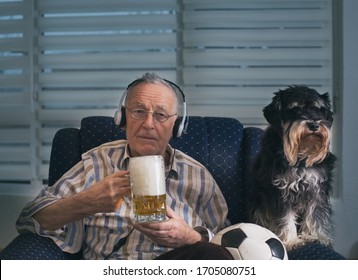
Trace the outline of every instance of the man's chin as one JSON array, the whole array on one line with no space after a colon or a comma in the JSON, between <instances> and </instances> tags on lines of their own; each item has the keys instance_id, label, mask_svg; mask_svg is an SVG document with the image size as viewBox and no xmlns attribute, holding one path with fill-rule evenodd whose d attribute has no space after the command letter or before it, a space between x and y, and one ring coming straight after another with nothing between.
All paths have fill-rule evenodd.
<instances>
[{"instance_id":1,"label":"man's chin","mask_svg":"<svg viewBox=\"0 0 358 280\"><path fill-rule=\"evenodd\" d=\"M137 150L137 153L142 156L151 155L155 155L159 154L159 153L158 149L156 149L152 147L150 147L142 146L141 148Z\"/></svg>"}]
</instances>

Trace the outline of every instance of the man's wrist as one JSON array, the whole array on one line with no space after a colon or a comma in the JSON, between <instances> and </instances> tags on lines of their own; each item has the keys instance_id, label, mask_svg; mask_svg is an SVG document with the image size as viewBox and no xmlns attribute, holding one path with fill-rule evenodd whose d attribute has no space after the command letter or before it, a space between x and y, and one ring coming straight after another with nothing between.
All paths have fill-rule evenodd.
<instances>
[{"instance_id":1,"label":"man's wrist","mask_svg":"<svg viewBox=\"0 0 358 280\"><path fill-rule=\"evenodd\" d=\"M206 242L210 241L213 236L213 234L206 228L202 226L198 226L193 229L198 232L200 234L201 238L200 242L201 241L206 241Z\"/></svg>"}]
</instances>

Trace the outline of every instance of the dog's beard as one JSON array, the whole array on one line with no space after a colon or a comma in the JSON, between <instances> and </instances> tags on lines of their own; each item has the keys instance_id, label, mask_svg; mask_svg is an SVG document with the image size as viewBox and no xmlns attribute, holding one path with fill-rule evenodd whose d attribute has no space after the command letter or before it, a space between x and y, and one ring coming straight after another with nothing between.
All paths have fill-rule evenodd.
<instances>
[{"instance_id":1,"label":"dog's beard","mask_svg":"<svg viewBox=\"0 0 358 280\"><path fill-rule=\"evenodd\" d=\"M293 166L299 161L305 160L305 166L310 168L313 164L322 162L326 156L329 151L330 140L331 136L331 132L329 128L321 124L320 123L319 127L317 131L313 132L309 129L307 125L307 121L296 121L292 123L286 123L283 125L284 133L283 137L284 153L289 165Z\"/></svg>"}]
</instances>

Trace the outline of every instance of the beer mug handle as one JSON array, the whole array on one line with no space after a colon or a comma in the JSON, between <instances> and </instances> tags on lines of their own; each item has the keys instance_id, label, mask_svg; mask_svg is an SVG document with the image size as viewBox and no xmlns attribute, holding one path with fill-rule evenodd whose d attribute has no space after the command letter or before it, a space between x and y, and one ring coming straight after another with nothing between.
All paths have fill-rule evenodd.
<instances>
[{"instance_id":1,"label":"beer mug handle","mask_svg":"<svg viewBox=\"0 0 358 280\"><path fill-rule=\"evenodd\" d=\"M127 196L129 195L124 195L123 198L124 202L129 206L132 207L132 202L131 195Z\"/></svg>"}]
</instances>

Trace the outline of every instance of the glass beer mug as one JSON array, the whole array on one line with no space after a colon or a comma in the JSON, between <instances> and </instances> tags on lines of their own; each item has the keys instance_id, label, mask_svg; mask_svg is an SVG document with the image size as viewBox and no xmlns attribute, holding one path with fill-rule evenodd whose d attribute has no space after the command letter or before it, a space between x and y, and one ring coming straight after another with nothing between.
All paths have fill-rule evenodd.
<instances>
[{"instance_id":1,"label":"glass beer mug","mask_svg":"<svg viewBox=\"0 0 358 280\"><path fill-rule=\"evenodd\" d=\"M165 178L164 161L162 156L156 155L152 156L142 156L130 158L129 165L130 176L132 191L132 205L136 223L137 222L158 222L166 220L166 195Z\"/></svg>"}]
</instances>

